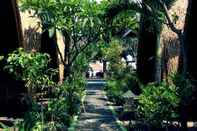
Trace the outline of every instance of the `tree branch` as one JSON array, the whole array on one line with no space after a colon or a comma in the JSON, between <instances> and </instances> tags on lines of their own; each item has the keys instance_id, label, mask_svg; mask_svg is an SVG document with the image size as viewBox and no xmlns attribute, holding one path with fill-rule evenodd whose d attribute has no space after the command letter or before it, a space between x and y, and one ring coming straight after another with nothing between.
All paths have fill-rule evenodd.
<instances>
[{"instance_id":1,"label":"tree branch","mask_svg":"<svg viewBox=\"0 0 197 131\"><path fill-rule=\"evenodd\" d=\"M177 28L176 27L172 20L171 19L169 15L169 14L166 4L161 0L159 0L159 2L162 7L164 11L164 13L168 22L168 24L167 24L171 29L171 30L177 34L178 35L182 34L182 30Z\"/></svg>"},{"instance_id":2,"label":"tree branch","mask_svg":"<svg viewBox=\"0 0 197 131\"><path fill-rule=\"evenodd\" d=\"M68 66L72 65L72 64L78 56L80 54L88 47L89 43L86 43L83 48L82 47L78 53L77 51L71 60L68 64Z\"/></svg>"},{"instance_id":3,"label":"tree branch","mask_svg":"<svg viewBox=\"0 0 197 131\"><path fill-rule=\"evenodd\" d=\"M173 32L174 32L178 35L180 42L181 53L183 62L182 74L185 78L186 77L187 71L187 49L185 47L186 45L184 41L184 35L183 30L179 29L177 29L175 25L172 21L169 15L168 10L165 4L162 0L159 0L159 1L161 5L164 10L165 15L167 19L169 26Z\"/></svg>"},{"instance_id":4,"label":"tree branch","mask_svg":"<svg viewBox=\"0 0 197 131\"><path fill-rule=\"evenodd\" d=\"M60 51L58 44L56 44L57 50L60 56L61 61L65 66L66 64L64 60L61 52Z\"/></svg>"}]
</instances>

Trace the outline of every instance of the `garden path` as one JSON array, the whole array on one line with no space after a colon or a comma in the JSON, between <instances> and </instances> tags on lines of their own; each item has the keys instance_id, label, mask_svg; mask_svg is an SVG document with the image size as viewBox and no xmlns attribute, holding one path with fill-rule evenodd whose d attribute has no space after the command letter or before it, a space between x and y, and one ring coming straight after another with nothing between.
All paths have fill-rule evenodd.
<instances>
[{"instance_id":1,"label":"garden path","mask_svg":"<svg viewBox=\"0 0 197 131\"><path fill-rule=\"evenodd\" d=\"M86 96L84 102L84 109L82 109L82 112L79 118L79 121L76 128L76 131L120 131L120 129L117 123L116 122L115 117L111 112L108 106L108 101L105 95L104 94L103 87L104 81L99 80L96 80L92 81L88 81L88 84L86 90Z\"/></svg>"}]
</instances>

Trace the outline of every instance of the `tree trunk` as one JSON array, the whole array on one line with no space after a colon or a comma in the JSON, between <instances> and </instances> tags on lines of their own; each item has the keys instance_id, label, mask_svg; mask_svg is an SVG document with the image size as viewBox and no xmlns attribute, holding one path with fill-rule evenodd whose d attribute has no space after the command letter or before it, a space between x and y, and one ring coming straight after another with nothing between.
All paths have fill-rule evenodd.
<instances>
[{"instance_id":1,"label":"tree trunk","mask_svg":"<svg viewBox=\"0 0 197 131\"><path fill-rule=\"evenodd\" d=\"M65 60L64 67L64 77L65 79L69 77L70 69L70 65L69 67L70 61L70 50L71 46L70 48L71 44L71 39L68 32L65 30L63 31L64 39L65 49L64 56Z\"/></svg>"},{"instance_id":2,"label":"tree trunk","mask_svg":"<svg viewBox=\"0 0 197 131\"><path fill-rule=\"evenodd\" d=\"M155 69L155 82L160 83L161 81L161 75L162 77L161 72L161 65L162 51L160 41L160 33L158 32L156 47L156 54Z\"/></svg>"},{"instance_id":3,"label":"tree trunk","mask_svg":"<svg viewBox=\"0 0 197 131\"><path fill-rule=\"evenodd\" d=\"M196 59L197 53L197 46L195 36L197 28L196 21L196 14L194 12L194 8L197 7L196 1L194 0L189 0L187 12L186 16L184 32L184 41L185 45L187 48L187 61L188 66L187 70L189 77L195 80L197 80L197 63Z\"/></svg>"},{"instance_id":4,"label":"tree trunk","mask_svg":"<svg viewBox=\"0 0 197 131\"><path fill-rule=\"evenodd\" d=\"M139 37L138 49L137 60L137 74L140 81L144 84L146 84L150 82L154 82L155 81L155 77L156 59L156 52L157 48L158 36L156 27L154 27L152 22L148 17L147 15L143 15L141 18Z\"/></svg>"},{"instance_id":5,"label":"tree trunk","mask_svg":"<svg viewBox=\"0 0 197 131\"><path fill-rule=\"evenodd\" d=\"M103 77L105 78L106 77L107 69L107 61L105 60L103 60Z\"/></svg>"},{"instance_id":6,"label":"tree trunk","mask_svg":"<svg viewBox=\"0 0 197 131\"><path fill-rule=\"evenodd\" d=\"M185 61L187 65L185 71L186 69L185 77L187 77L192 80L192 82L196 87L197 85L197 63L196 59L197 51L197 46L195 37L195 33L197 29L196 20L196 15L194 12L194 8L197 7L197 1L195 0L188 0L188 5L186 17L185 22L184 32L183 37L183 47L185 50L185 57L186 55ZM192 101L190 106L193 111L188 112L188 110L185 110L185 105L182 104L181 107L181 117L182 131L186 131L187 129L187 121L188 117L190 117L197 118L195 111L196 111L196 104L192 104L192 103L196 103L197 98L195 98L195 101ZM197 91L194 91L193 94L194 97L196 97ZM188 116L188 113L192 114L192 116Z\"/></svg>"}]
</instances>

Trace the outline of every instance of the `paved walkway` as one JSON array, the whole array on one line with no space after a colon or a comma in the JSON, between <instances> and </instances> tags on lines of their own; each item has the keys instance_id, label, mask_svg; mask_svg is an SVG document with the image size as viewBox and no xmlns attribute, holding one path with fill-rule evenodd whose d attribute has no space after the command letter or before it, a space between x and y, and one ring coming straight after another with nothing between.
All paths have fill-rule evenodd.
<instances>
[{"instance_id":1,"label":"paved walkway","mask_svg":"<svg viewBox=\"0 0 197 131\"><path fill-rule=\"evenodd\" d=\"M116 123L115 119L107 105L107 100L105 96L102 94L104 94L103 87L103 83L97 84L99 83L91 82L90 82L87 87L87 91L84 103L84 112L82 109L82 113L80 117L79 116L79 121L76 130L79 131L121 131Z\"/></svg>"}]
</instances>

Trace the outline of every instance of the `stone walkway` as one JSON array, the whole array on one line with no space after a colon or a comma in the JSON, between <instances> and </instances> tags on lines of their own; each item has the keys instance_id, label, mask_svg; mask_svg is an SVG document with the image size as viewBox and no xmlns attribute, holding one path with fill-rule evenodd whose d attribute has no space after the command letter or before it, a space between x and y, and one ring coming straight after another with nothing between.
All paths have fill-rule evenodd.
<instances>
[{"instance_id":1,"label":"stone walkway","mask_svg":"<svg viewBox=\"0 0 197 131\"><path fill-rule=\"evenodd\" d=\"M89 83L87 87L87 91L84 103L84 110L82 110L82 113L80 117L79 116L79 121L76 128L77 131L121 131L119 127L116 123L115 117L112 114L107 104L107 100L105 96L104 97L103 84L93 83Z\"/></svg>"}]
</instances>

